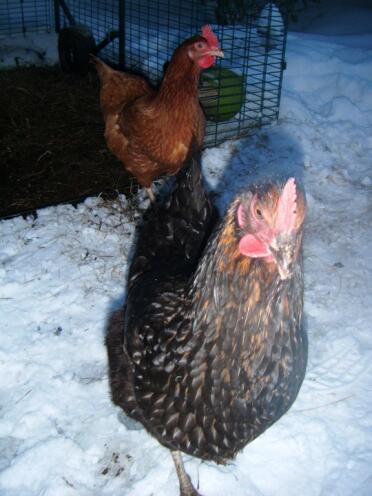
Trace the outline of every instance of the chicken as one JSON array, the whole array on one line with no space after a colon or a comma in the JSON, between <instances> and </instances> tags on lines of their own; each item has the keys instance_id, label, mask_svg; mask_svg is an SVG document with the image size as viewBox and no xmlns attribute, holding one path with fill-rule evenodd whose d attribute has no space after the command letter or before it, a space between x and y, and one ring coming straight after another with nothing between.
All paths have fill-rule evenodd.
<instances>
[{"instance_id":1,"label":"chicken","mask_svg":"<svg viewBox=\"0 0 372 496\"><path fill-rule=\"evenodd\" d=\"M163 445L171 450L179 479L182 496L198 495L184 469L180 452L222 464L231 459L247 444L263 432L284 414L295 400L304 377L307 358L307 339L301 324L303 301L303 274L301 252L303 225L306 210L304 196L292 177L283 185L273 184L255 186L238 195L219 224L213 227L213 212L202 185L198 155L193 154L186 168L178 174L176 188L169 204L151 211L140 232L129 274L127 299L124 317L124 331L118 327L107 338L112 398L129 416L140 422Z\"/></svg>"},{"instance_id":2,"label":"chicken","mask_svg":"<svg viewBox=\"0 0 372 496\"><path fill-rule=\"evenodd\" d=\"M194 137L200 147L203 143L205 128L205 118L198 99L198 84L201 71L213 65L217 57L223 57L223 53L220 49L218 40L209 25L202 27L202 36L195 36L183 42L174 52L158 91L154 90L142 77L116 71L92 55L101 83L100 102L105 124L105 136L108 147L131 173L136 177L140 185L146 188L152 201L154 197L151 187L153 180L160 175L167 174L172 175L177 173L184 163Z\"/></svg>"}]
</instances>

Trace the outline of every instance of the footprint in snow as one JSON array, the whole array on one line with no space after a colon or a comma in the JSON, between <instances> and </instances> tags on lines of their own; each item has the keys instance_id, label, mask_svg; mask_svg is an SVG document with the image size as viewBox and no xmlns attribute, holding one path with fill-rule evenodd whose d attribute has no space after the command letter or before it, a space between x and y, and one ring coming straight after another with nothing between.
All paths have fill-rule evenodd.
<instances>
[{"instance_id":1,"label":"footprint in snow","mask_svg":"<svg viewBox=\"0 0 372 496\"><path fill-rule=\"evenodd\" d=\"M318 391L341 388L349 385L359 380L361 376L368 372L371 362L372 355L359 349L358 342L352 338L343 338L334 342L322 356L322 362L317 364L312 368L308 369L307 378L307 385Z\"/></svg>"}]
</instances>

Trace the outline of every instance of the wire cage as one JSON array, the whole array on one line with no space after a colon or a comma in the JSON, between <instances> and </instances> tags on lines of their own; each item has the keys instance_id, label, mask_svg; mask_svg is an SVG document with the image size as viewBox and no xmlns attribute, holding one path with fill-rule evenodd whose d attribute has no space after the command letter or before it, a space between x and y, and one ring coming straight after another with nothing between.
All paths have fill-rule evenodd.
<instances>
[{"instance_id":1,"label":"wire cage","mask_svg":"<svg viewBox=\"0 0 372 496\"><path fill-rule=\"evenodd\" d=\"M50 0L0 0L0 37L5 37L29 33L42 33L52 31L54 27L51 4Z\"/></svg>"},{"instance_id":2,"label":"wire cage","mask_svg":"<svg viewBox=\"0 0 372 496\"><path fill-rule=\"evenodd\" d=\"M83 26L89 30L95 41L98 55L113 65L144 74L156 85L162 78L165 64L170 58L174 50L183 40L200 31L201 26L207 23L211 24L220 41L225 57L217 62L215 67L202 73L199 96L207 118L205 146L214 146L228 139L246 136L255 128L274 122L278 118L283 70L285 66L285 50L287 30L287 17L284 2L261 0L55 0L56 31L72 25Z\"/></svg>"},{"instance_id":3,"label":"wire cage","mask_svg":"<svg viewBox=\"0 0 372 496\"><path fill-rule=\"evenodd\" d=\"M214 146L228 139L242 137L249 134L253 129L274 121L278 118L283 70L285 66L285 51L287 28L286 0L94 0L11 0L2 0L0 4L0 36L51 31L53 10L56 31L60 32L67 27L75 26L89 35L93 43L85 46L86 50L98 52L100 57L114 65L146 75L156 85L163 77L164 65L170 58L174 50L183 40L200 31L201 26L207 23L211 24L220 41L225 56L223 60L219 59L213 68L203 71L200 82L199 96L207 118L205 146Z\"/></svg>"}]
</instances>

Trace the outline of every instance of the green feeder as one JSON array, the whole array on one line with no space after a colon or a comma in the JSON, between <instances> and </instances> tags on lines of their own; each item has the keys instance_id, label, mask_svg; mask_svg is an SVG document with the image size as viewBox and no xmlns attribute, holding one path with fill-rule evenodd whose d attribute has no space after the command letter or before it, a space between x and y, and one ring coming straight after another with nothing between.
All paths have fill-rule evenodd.
<instances>
[{"instance_id":1,"label":"green feeder","mask_svg":"<svg viewBox=\"0 0 372 496\"><path fill-rule=\"evenodd\" d=\"M245 95L244 91L245 85L244 77L229 69L223 68L212 68L206 70L201 74L199 90L199 97L207 119L211 121L218 122L226 121L232 119L240 110L244 102Z\"/></svg>"}]
</instances>

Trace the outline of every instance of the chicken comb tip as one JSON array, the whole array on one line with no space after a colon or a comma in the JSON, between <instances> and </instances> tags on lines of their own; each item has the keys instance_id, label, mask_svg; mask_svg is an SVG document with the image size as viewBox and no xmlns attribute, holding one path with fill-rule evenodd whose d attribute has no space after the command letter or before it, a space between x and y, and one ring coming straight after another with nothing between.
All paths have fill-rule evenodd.
<instances>
[{"instance_id":1,"label":"chicken comb tip","mask_svg":"<svg viewBox=\"0 0 372 496\"><path fill-rule=\"evenodd\" d=\"M287 180L279 199L276 226L277 232L289 232L293 230L295 226L296 217L297 197L296 183L294 178L292 177Z\"/></svg>"},{"instance_id":2,"label":"chicken comb tip","mask_svg":"<svg viewBox=\"0 0 372 496\"><path fill-rule=\"evenodd\" d=\"M243 208L241 204L240 204L237 211L237 216L238 224L240 228L244 228L245 222L245 216Z\"/></svg>"},{"instance_id":3,"label":"chicken comb tip","mask_svg":"<svg viewBox=\"0 0 372 496\"><path fill-rule=\"evenodd\" d=\"M217 47L219 46L219 42L217 37L213 32L211 25L207 24L202 27L202 36L207 40L208 44L212 47Z\"/></svg>"}]
</instances>

